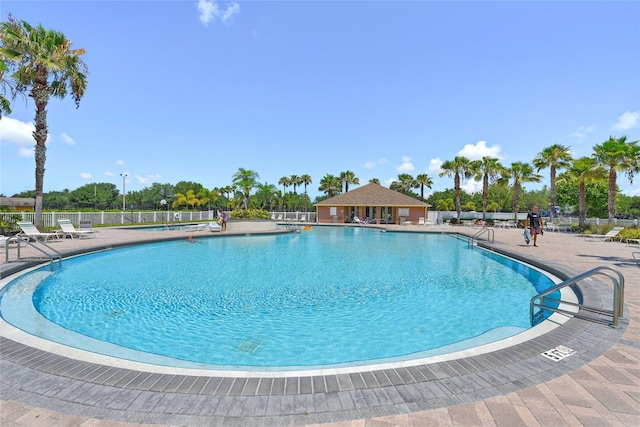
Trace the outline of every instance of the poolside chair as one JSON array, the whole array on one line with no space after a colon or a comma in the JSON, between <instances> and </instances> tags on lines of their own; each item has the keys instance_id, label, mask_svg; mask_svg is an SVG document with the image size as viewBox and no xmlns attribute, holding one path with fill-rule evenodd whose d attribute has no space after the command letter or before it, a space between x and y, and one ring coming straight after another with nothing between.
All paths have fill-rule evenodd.
<instances>
[{"instance_id":1,"label":"poolside chair","mask_svg":"<svg viewBox=\"0 0 640 427\"><path fill-rule=\"evenodd\" d=\"M222 227L216 222L211 222L208 224L208 228L210 232L214 232L216 231L220 232L222 229Z\"/></svg>"},{"instance_id":2,"label":"poolside chair","mask_svg":"<svg viewBox=\"0 0 640 427\"><path fill-rule=\"evenodd\" d=\"M185 231L205 231L211 227L206 224L188 224L190 225L185 225L184 228Z\"/></svg>"},{"instance_id":3,"label":"poolside chair","mask_svg":"<svg viewBox=\"0 0 640 427\"><path fill-rule=\"evenodd\" d=\"M419 219L417 225L420 226L426 226L426 222L424 217L419 217Z\"/></svg>"},{"instance_id":4,"label":"poolside chair","mask_svg":"<svg viewBox=\"0 0 640 427\"><path fill-rule=\"evenodd\" d=\"M300 220L298 221L302 222L306 222L306 215L301 215Z\"/></svg>"},{"instance_id":5,"label":"poolside chair","mask_svg":"<svg viewBox=\"0 0 640 427\"><path fill-rule=\"evenodd\" d=\"M70 219L57 219L58 222L62 230L63 238L68 236L72 238L76 237L80 238L84 237L89 238L95 238L95 231L83 229L83 230L76 229Z\"/></svg>"},{"instance_id":6,"label":"poolside chair","mask_svg":"<svg viewBox=\"0 0 640 427\"><path fill-rule=\"evenodd\" d=\"M22 231L21 235L28 237L30 239L37 240L41 240L45 242L51 239L56 240L61 237L59 232L41 232L36 228L34 224L28 221L20 221L16 223L21 229Z\"/></svg>"},{"instance_id":7,"label":"poolside chair","mask_svg":"<svg viewBox=\"0 0 640 427\"><path fill-rule=\"evenodd\" d=\"M621 241L622 236L619 236L620 231L624 229L624 227L615 227L605 234L585 234L584 236L585 240L594 241L599 241L603 242L616 240Z\"/></svg>"}]
</instances>

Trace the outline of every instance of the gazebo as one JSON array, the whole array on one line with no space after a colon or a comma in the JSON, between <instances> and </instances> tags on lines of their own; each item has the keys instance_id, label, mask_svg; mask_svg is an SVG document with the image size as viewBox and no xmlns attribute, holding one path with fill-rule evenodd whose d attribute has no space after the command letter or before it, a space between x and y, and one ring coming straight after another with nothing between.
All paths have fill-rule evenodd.
<instances>
[{"instance_id":1,"label":"gazebo","mask_svg":"<svg viewBox=\"0 0 640 427\"><path fill-rule=\"evenodd\" d=\"M430 205L419 200L387 188L375 183L370 183L350 191L330 198L316 204L318 223L345 223L352 222L355 217L362 219L367 218L373 223L399 224L403 225L416 224L420 218L427 218Z\"/></svg>"}]
</instances>

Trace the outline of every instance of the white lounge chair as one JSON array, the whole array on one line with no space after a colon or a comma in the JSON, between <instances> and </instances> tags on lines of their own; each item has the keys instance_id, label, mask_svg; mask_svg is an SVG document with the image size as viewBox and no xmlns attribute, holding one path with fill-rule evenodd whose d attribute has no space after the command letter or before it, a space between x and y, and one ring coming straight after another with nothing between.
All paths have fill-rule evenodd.
<instances>
[{"instance_id":1,"label":"white lounge chair","mask_svg":"<svg viewBox=\"0 0 640 427\"><path fill-rule=\"evenodd\" d=\"M598 241L604 242L608 241L612 241L616 240L621 241L622 236L619 236L620 231L624 229L624 227L615 227L605 234L585 234L584 236L585 240Z\"/></svg>"},{"instance_id":2,"label":"white lounge chair","mask_svg":"<svg viewBox=\"0 0 640 427\"><path fill-rule=\"evenodd\" d=\"M298 221L302 222L306 222L306 215L301 215L300 220Z\"/></svg>"},{"instance_id":3,"label":"white lounge chair","mask_svg":"<svg viewBox=\"0 0 640 427\"><path fill-rule=\"evenodd\" d=\"M84 237L89 238L95 238L95 231L83 229L83 230L76 229L70 219L57 219L58 222L62 230L63 238L68 236L72 238L76 237L80 238Z\"/></svg>"},{"instance_id":4,"label":"white lounge chair","mask_svg":"<svg viewBox=\"0 0 640 427\"><path fill-rule=\"evenodd\" d=\"M21 221L16 224L21 228L22 232L21 234L31 239L38 240L47 241L51 239L56 240L62 236L57 232L41 232L37 229L33 223L26 221Z\"/></svg>"},{"instance_id":5,"label":"white lounge chair","mask_svg":"<svg viewBox=\"0 0 640 427\"><path fill-rule=\"evenodd\" d=\"M419 217L417 225L420 226L426 226L426 222L424 217Z\"/></svg>"},{"instance_id":6,"label":"white lounge chair","mask_svg":"<svg viewBox=\"0 0 640 427\"><path fill-rule=\"evenodd\" d=\"M210 232L214 232L216 231L220 232L222 229L222 227L216 222L211 222L208 224L209 230Z\"/></svg>"},{"instance_id":7,"label":"white lounge chair","mask_svg":"<svg viewBox=\"0 0 640 427\"><path fill-rule=\"evenodd\" d=\"M205 231L210 227L206 224L192 224L184 226L184 230L187 231Z\"/></svg>"}]
</instances>

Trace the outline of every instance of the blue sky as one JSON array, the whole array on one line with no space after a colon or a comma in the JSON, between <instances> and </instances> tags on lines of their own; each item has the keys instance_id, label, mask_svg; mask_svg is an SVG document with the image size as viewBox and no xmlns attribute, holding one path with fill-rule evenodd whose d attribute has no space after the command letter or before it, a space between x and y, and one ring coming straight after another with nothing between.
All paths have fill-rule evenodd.
<instances>
[{"instance_id":1,"label":"blue sky","mask_svg":"<svg viewBox=\"0 0 640 427\"><path fill-rule=\"evenodd\" d=\"M363 184L376 177L386 186L401 173L431 175L436 192L453 186L452 178L438 176L440 163L461 154L474 159L486 155L498 156L506 166L517 160L529 162L544 148L556 143L570 146L576 156L592 155L592 147L612 136L640 140L640 2L390 1L254 1L250 2L174 1L2 1L0 13L4 22L10 12L19 19L63 32L76 48L85 48L89 72L87 93L77 110L71 98L51 100L48 110L49 133L44 191L74 189L91 182L110 182L122 189L121 173L128 173L126 191L141 189L155 182L174 184L182 180L198 182L209 188L229 185L239 167L255 170L261 183L276 184L282 176L309 174L314 180L308 190L313 201L322 176L351 170ZM7 196L34 188L33 125L35 107L30 100L16 99L13 114L0 120L1 166L1 192ZM640 194L638 181L631 186L623 175L617 182L625 194ZM543 183L525 187L532 190L548 183L548 170L542 170ZM465 182L466 189L478 188L471 182Z\"/></svg>"}]
</instances>

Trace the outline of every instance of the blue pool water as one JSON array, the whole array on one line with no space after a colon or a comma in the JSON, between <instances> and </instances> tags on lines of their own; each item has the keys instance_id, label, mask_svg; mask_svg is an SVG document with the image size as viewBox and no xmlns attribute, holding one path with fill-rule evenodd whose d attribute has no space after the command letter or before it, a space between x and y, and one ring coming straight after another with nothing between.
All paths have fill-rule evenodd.
<instances>
[{"instance_id":1,"label":"blue pool water","mask_svg":"<svg viewBox=\"0 0 640 427\"><path fill-rule=\"evenodd\" d=\"M486 333L501 338L529 329L529 301L536 293L554 284L548 277L517 262L480 249L470 249L466 241L448 235L382 232L360 228L316 227L311 231L285 235L264 235L200 239L195 243L176 241L141 245L81 256L64 261L62 269L51 272L46 267L16 279L3 290L0 311L5 320L32 333L96 352L143 360L157 356L188 364L238 368L343 366L429 355ZM34 308L40 315L59 326L50 327L38 316L24 314ZM124 349L132 349L141 353L132 356Z\"/></svg>"}]
</instances>

